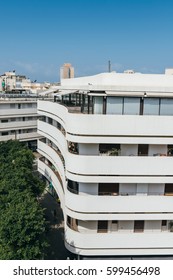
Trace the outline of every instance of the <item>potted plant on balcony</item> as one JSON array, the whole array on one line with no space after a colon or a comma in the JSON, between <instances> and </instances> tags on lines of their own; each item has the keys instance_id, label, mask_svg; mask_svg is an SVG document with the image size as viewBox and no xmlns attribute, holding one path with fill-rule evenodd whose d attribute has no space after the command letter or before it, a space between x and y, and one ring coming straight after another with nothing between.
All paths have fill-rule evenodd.
<instances>
[{"instance_id":1,"label":"potted plant on balcony","mask_svg":"<svg viewBox=\"0 0 173 280\"><path fill-rule=\"evenodd\" d=\"M112 148L110 152L109 153L110 156L118 156L119 152L119 150L115 148Z\"/></svg>"}]
</instances>

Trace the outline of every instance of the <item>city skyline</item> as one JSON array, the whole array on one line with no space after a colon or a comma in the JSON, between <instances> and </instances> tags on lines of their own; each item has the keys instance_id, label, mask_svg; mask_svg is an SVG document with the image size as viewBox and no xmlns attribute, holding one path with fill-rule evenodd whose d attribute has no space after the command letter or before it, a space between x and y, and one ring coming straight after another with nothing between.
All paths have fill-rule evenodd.
<instances>
[{"instance_id":1,"label":"city skyline","mask_svg":"<svg viewBox=\"0 0 173 280\"><path fill-rule=\"evenodd\" d=\"M139 1L135 0L107 0L93 1L89 0L63 1L57 1L53 0L40 2L38 1L15 0L17 1L1 2L1 15L0 22L2 27L1 34L1 51L0 74L10 70L15 70L19 74L24 74L32 80L54 82L59 81L59 71L61 66L67 62L71 63L75 69L75 77L97 74L108 71L108 61L111 60L111 70L119 72L129 69L139 72L146 73L164 73L165 68L169 68L173 67L172 49L173 43L171 28L173 21L172 15L173 9L173 2L168 0L143 0Z\"/></svg>"}]
</instances>

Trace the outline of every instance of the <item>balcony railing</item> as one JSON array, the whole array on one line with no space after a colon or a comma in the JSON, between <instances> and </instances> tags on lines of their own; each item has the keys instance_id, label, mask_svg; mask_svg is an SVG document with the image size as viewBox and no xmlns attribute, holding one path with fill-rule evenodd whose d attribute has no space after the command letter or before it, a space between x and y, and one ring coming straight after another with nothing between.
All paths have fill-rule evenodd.
<instances>
[{"instance_id":1,"label":"balcony railing","mask_svg":"<svg viewBox=\"0 0 173 280\"><path fill-rule=\"evenodd\" d=\"M49 139L48 142L49 140L48 146L52 148L54 150L61 160L63 164L65 170L65 162L64 158L59 150L54 143L52 143ZM46 144L46 138L42 139L39 139L39 141L40 141L45 144Z\"/></svg>"},{"instance_id":2,"label":"balcony railing","mask_svg":"<svg viewBox=\"0 0 173 280\"><path fill-rule=\"evenodd\" d=\"M61 131L61 133L65 136L66 136L66 132L64 128L59 122L55 121L57 123L53 123L53 119L49 117L48 121L47 122L45 116L42 117L40 117L39 120L55 127L60 131Z\"/></svg>"},{"instance_id":3,"label":"balcony railing","mask_svg":"<svg viewBox=\"0 0 173 280\"><path fill-rule=\"evenodd\" d=\"M77 194L80 192L76 189L74 189L70 187L67 185L67 189L72 193Z\"/></svg>"},{"instance_id":4,"label":"balcony railing","mask_svg":"<svg viewBox=\"0 0 173 280\"><path fill-rule=\"evenodd\" d=\"M63 183L61 177L59 173L56 169L54 165L48 162L44 157L40 157L39 160L41 160L41 161L45 163L43 164L46 164L54 173L58 179L63 189Z\"/></svg>"},{"instance_id":5,"label":"balcony railing","mask_svg":"<svg viewBox=\"0 0 173 280\"><path fill-rule=\"evenodd\" d=\"M99 192L98 195L105 196L117 196L120 194L116 192L108 192L104 191L106 192Z\"/></svg>"},{"instance_id":6,"label":"balcony railing","mask_svg":"<svg viewBox=\"0 0 173 280\"><path fill-rule=\"evenodd\" d=\"M112 156L125 157L123 156L130 157L172 157L173 155L173 153L170 152L168 148L167 153L161 153L145 154L137 153L139 154L134 154L130 153L125 155L122 155L122 153L121 149L116 149L112 148L107 150L105 149L99 150L98 156ZM68 149L70 153L76 154L80 154L79 148L78 147L78 143L70 142L68 144ZM92 156L92 154L88 154L88 156Z\"/></svg>"},{"instance_id":7,"label":"balcony railing","mask_svg":"<svg viewBox=\"0 0 173 280\"><path fill-rule=\"evenodd\" d=\"M141 196L139 195L144 196L155 196L153 195L160 196L173 196L173 193L167 193L151 192L148 193L144 192L139 192L141 193L133 192L120 193L112 192L108 192L104 191L106 192L99 192L98 195L107 196Z\"/></svg>"}]
</instances>

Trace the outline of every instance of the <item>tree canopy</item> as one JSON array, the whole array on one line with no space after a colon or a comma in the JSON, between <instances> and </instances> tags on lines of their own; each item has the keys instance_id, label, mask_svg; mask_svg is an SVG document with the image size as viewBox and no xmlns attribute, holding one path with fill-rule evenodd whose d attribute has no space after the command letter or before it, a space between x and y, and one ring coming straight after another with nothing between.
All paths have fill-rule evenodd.
<instances>
[{"instance_id":1,"label":"tree canopy","mask_svg":"<svg viewBox=\"0 0 173 280\"><path fill-rule=\"evenodd\" d=\"M5 259L9 260L16 259L44 259L45 249L48 245L45 236L46 225L44 215L44 211L41 207L37 199L44 189L44 185L40 179L35 175L33 173L33 163L34 157L32 152L23 144L17 141L0 142L0 259Z\"/></svg>"}]
</instances>

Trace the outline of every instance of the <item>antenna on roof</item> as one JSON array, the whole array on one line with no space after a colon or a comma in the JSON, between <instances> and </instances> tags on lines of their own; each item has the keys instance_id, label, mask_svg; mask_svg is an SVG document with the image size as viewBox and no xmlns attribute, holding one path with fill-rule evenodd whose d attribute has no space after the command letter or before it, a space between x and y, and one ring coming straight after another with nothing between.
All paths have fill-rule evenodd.
<instances>
[{"instance_id":1,"label":"antenna on roof","mask_svg":"<svg viewBox=\"0 0 173 280\"><path fill-rule=\"evenodd\" d=\"M111 70L111 61L109 59L108 64L108 71L110 74Z\"/></svg>"}]
</instances>

